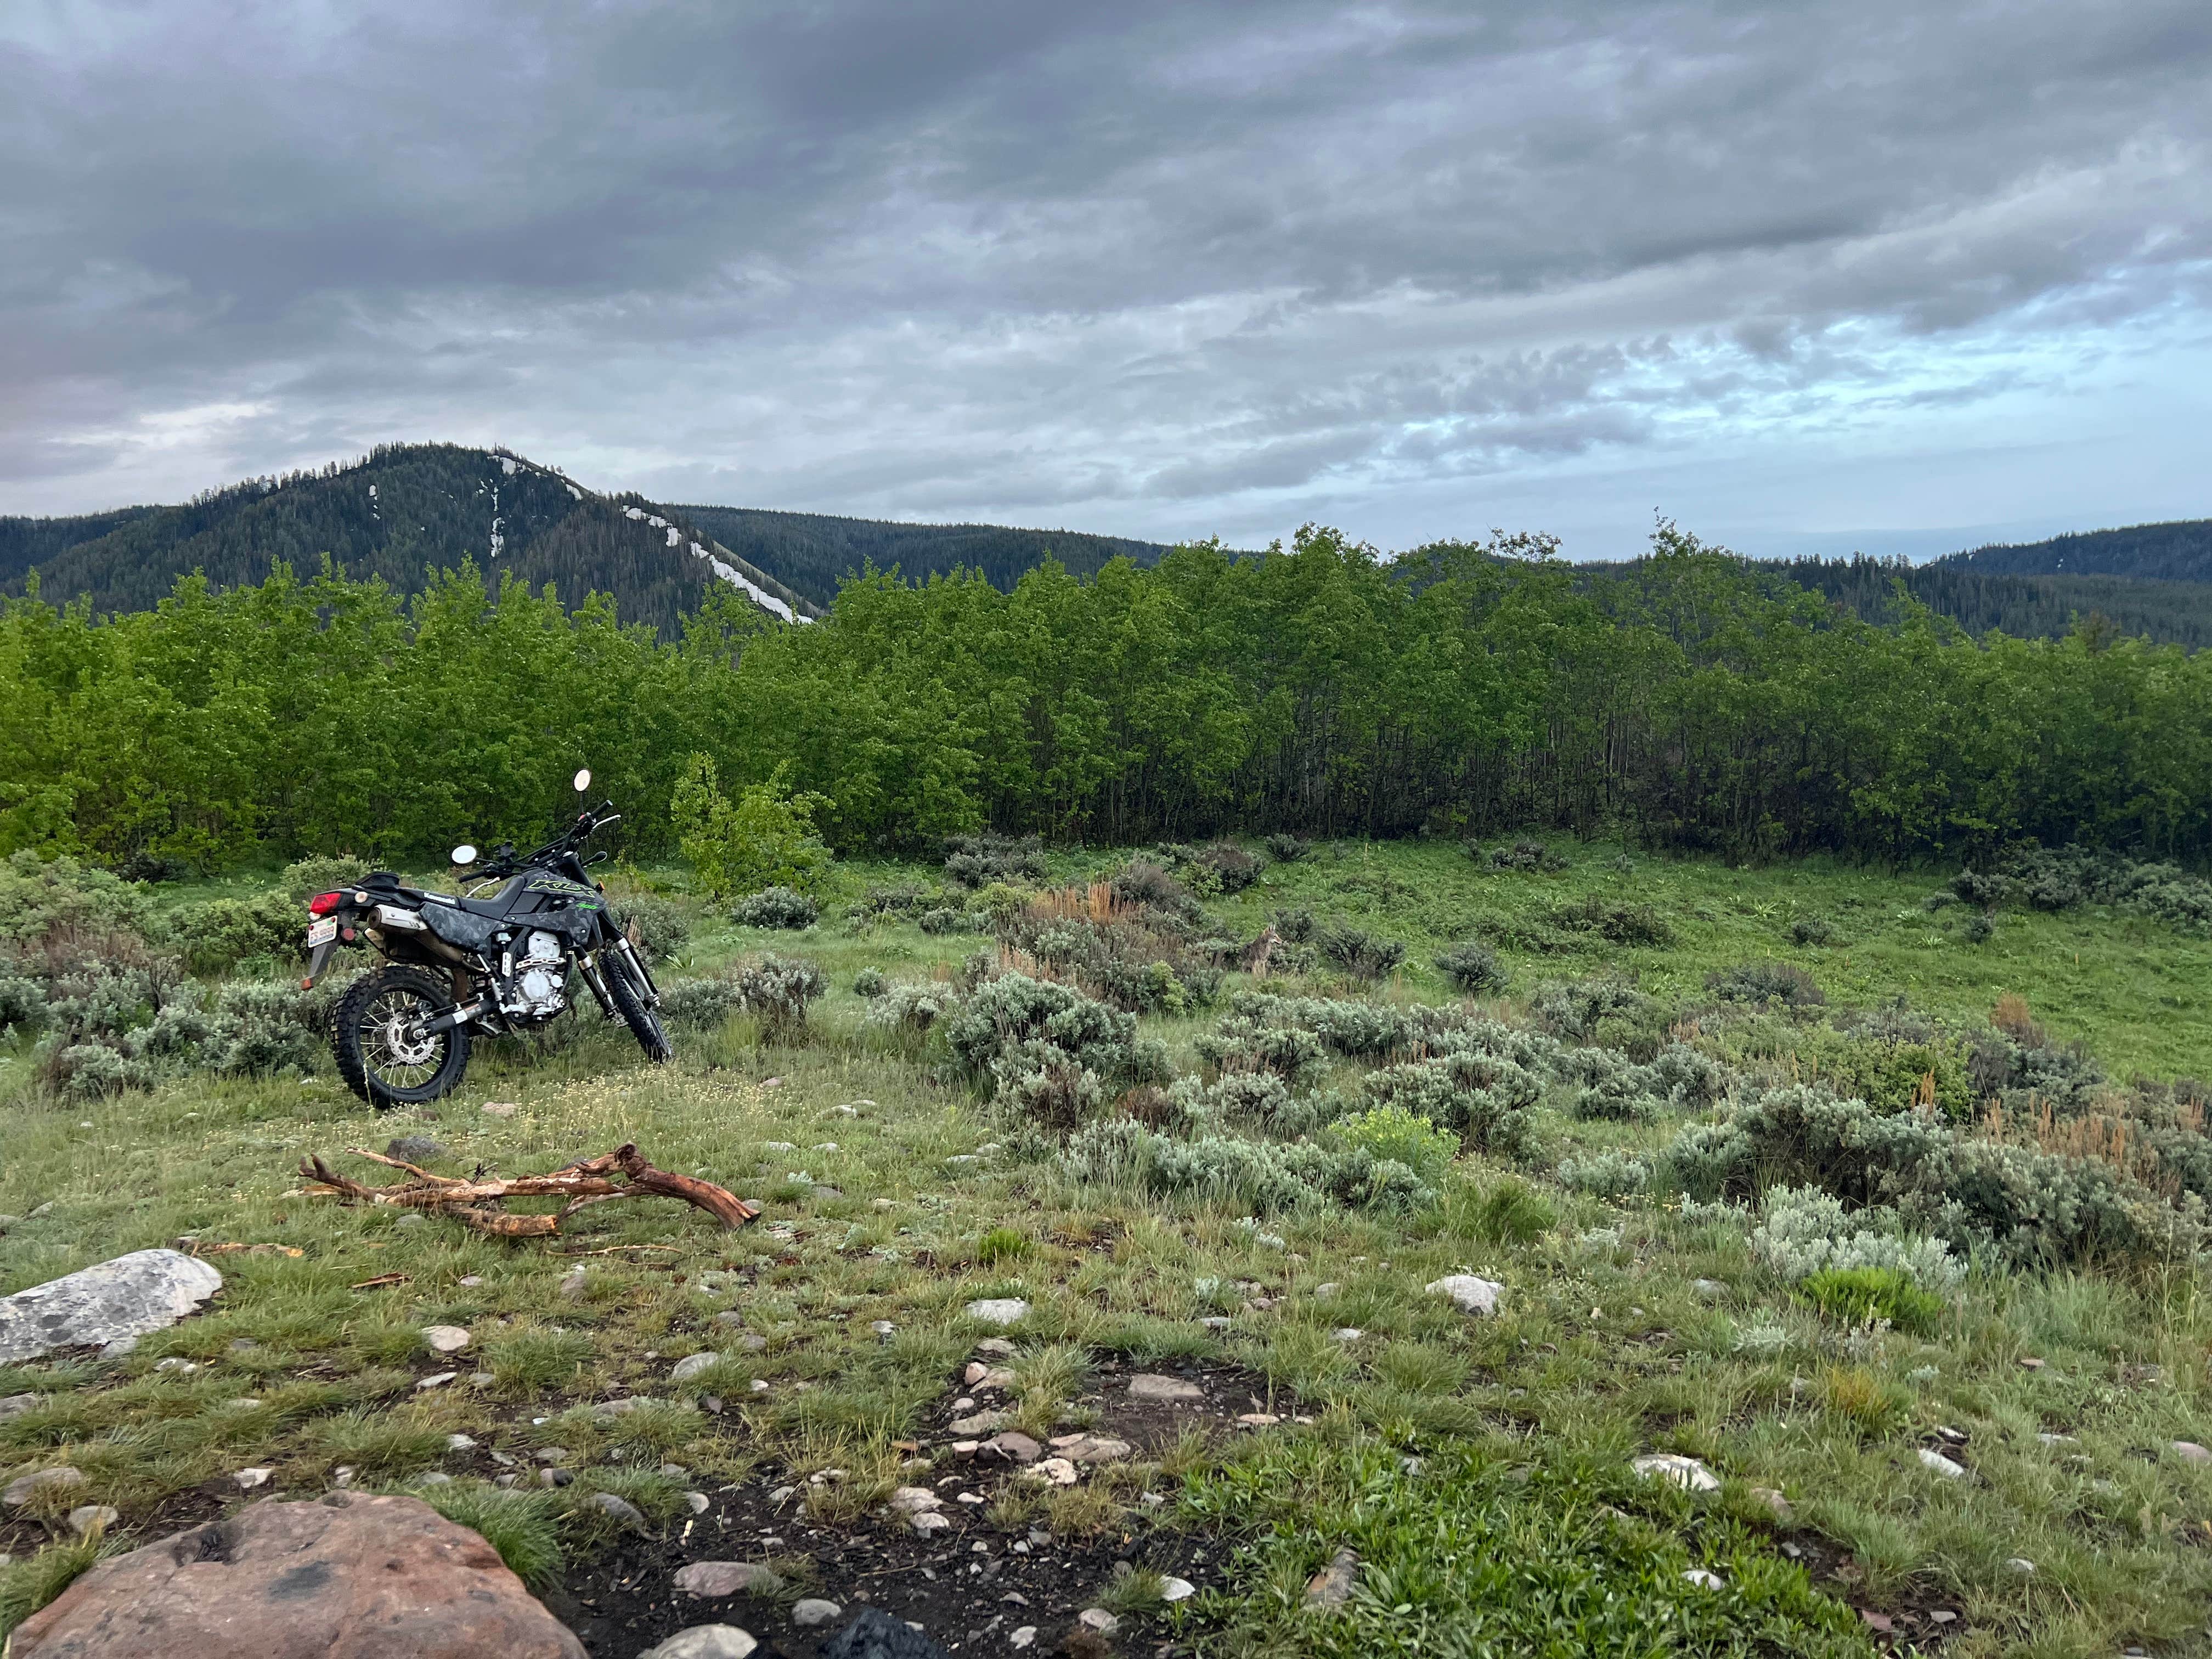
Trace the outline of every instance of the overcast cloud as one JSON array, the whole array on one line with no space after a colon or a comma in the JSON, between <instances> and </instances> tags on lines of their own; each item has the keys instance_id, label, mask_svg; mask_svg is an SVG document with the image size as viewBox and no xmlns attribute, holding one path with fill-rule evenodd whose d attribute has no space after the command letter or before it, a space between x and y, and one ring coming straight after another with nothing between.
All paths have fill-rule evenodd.
<instances>
[{"instance_id":1,"label":"overcast cloud","mask_svg":"<svg viewBox=\"0 0 2212 1659\"><path fill-rule=\"evenodd\" d=\"M1755 552L1871 547L1925 553L1991 535L2212 514L2212 9L2198 0L1728 4L306 4L17 0L0 13L0 512L62 512L157 499L411 438L502 442L595 485L690 500L902 518L989 520L1254 544L1320 518L1389 547L1499 526L1559 529L1584 556L1632 548L1656 508Z\"/></svg>"}]
</instances>

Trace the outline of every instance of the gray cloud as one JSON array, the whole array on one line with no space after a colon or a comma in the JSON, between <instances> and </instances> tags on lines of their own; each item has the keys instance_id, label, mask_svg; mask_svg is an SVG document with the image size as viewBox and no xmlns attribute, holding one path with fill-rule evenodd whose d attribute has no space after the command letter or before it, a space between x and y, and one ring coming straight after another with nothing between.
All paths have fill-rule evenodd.
<instances>
[{"instance_id":1,"label":"gray cloud","mask_svg":"<svg viewBox=\"0 0 2212 1659\"><path fill-rule=\"evenodd\" d=\"M1319 510L1380 541L1474 528L1496 489L1567 523L1601 475L1637 490L1674 468L1694 501L1730 454L1759 453L1778 479L1888 411L1902 468L2005 431L2057 438L2149 333L2203 357L2212 235L2212 17L2197 0L1986 0L1984 4L1379 5L826 5L754 15L708 4L382 5L324 12L230 3L82 5L0 21L0 510L70 510L149 498L413 435L503 441L602 483L738 502L910 516L1024 514L1136 533L1249 535ZM1948 506L1921 480L1928 523L2011 520L1983 496ZM2075 493L2093 518L2121 481L2083 451Z\"/></svg>"}]
</instances>

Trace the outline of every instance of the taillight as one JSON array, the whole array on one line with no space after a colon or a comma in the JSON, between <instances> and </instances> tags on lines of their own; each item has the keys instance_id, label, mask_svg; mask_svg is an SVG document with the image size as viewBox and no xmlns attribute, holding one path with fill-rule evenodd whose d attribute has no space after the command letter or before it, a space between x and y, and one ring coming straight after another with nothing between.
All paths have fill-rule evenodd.
<instances>
[{"instance_id":1,"label":"taillight","mask_svg":"<svg viewBox=\"0 0 2212 1659\"><path fill-rule=\"evenodd\" d=\"M317 895L309 900L307 907L311 914L317 916L325 915L343 904L345 896L343 893L333 891Z\"/></svg>"}]
</instances>

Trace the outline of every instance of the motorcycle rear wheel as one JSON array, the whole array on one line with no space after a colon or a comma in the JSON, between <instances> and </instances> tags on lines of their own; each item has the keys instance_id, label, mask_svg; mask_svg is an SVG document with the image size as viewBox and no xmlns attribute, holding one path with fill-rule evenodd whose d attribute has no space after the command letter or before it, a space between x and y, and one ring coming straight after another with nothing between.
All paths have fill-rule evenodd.
<instances>
[{"instance_id":1,"label":"motorcycle rear wheel","mask_svg":"<svg viewBox=\"0 0 2212 1659\"><path fill-rule=\"evenodd\" d=\"M622 950L616 948L604 951L598 958L612 1001L648 1060L659 1064L673 1059L673 1048L655 1010L648 1005L641 988L633 982L633 970Z\"/></svg>"},{"instance_id":2,"label":"motorcycle rear wheel","mask_svg":"<svg viewBox=\"0 0 2212 1659\"><path fill-rule=\"evenodd\" d=\"M338 1071L352 1091L377 1109L423 1103L444 1096L459 1085L469 1059L470 1038L462 1026L410 1040L404 1030L408 1024L445 1007L453 1001L450 985L420 968L388 964L360 977L343 994L332 1015L332 1048Z\"/></svg>"}]
</instances>

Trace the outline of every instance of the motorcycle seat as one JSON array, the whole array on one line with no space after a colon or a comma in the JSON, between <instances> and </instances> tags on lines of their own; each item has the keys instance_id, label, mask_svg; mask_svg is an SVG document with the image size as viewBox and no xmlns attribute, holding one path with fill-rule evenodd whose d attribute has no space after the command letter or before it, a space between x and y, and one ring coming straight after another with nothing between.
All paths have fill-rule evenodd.
<instances>
[{"instance_id":1,"label":"motorcycle seat","mask_svg":"<svg viewBox=\"0 0 2212 1659\"><path fill-rule=\"evenodd\" d=\"M485 898L457 897L453 901L456 908L480 916L494 919L505 918L520 892L526 878L520 873L507 881L498 891Z\"/></svg>"}]
</instances>

